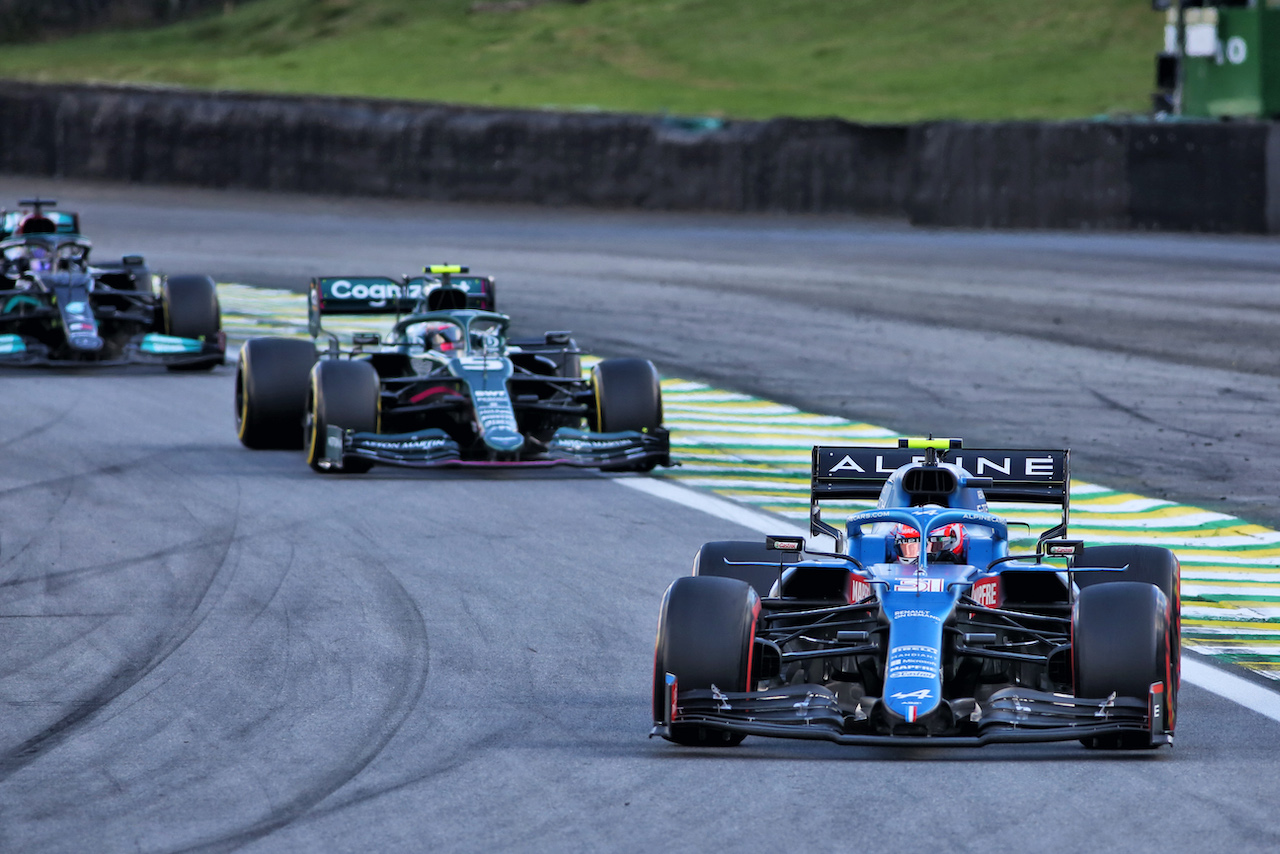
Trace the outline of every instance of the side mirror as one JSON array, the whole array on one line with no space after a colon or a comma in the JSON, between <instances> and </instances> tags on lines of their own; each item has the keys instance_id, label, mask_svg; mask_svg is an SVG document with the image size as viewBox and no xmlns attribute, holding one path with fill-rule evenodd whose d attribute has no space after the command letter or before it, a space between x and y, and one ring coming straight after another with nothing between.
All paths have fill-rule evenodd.
<instances>
[{"instance_id":1,"label":"side mirror","mask_svg":"<svg viewBox=\"0 0 1280 854\"><path fill-rule=\"evenodd\" d=\"M144 265L144 257L140 255L127 255L122 258L122 263L127 266L140 266Z\"/></svg>"},{"instance_id":2,"label":"side mirror","mask_svg":"<svg viewBox=\"0 0 1280 854\"><path fill-rule=\"evenodd\" d=\"M805 538L793 536L766 536L765 544L767 550L774 550L797 553L803 552L805 545Z\"/></svg>"},{"instance_id":3,"label":"side mirror","mask_svg":"<svg viewBox=\"0 0 1280 854\"><path fill-rule=\"evenodd\" d=\"M377 333L353 333L352 340L353 345L358 347L369 346L376 346L380 344L380 335Z\"/></svg>"},{"instance_id":4,"label":"side mirror","mask_svg":"<svg viewBox=\"0 0 1280 854\"><path fill-rule=\"evenodd\" d=\"M1077 540L1043 540L1040 545L1044 557L1068 559L1068 566L1073 566L1075 561L1082 556L1085 542Z\"/></svg>"}]
</instances>

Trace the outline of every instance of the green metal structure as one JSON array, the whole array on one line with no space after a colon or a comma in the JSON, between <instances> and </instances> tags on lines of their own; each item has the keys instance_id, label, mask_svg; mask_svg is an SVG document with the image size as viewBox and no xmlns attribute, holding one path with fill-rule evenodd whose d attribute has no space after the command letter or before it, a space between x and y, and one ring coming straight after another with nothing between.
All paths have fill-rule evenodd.
<instances>
[{"instance_id":1,"label":"green metal structure","mask_svg":"<svg viewBox=\"0 0 1280 854\"><path fill-rule=\"evenodd\" d=\"M1203 118L1280 118L1280 0L1224 0L1193 5L1187 0L1172 3L1159 0L1152 5L1166 12L1164 50L1157 59L1156 112Z\"/></svg>"}]
</instances>

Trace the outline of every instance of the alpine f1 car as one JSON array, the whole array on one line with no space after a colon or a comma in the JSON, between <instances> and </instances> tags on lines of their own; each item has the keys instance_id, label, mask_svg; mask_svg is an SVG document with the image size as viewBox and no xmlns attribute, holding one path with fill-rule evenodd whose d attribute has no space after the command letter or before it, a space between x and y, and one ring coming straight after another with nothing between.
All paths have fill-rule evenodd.
<instances>
[{"instance_id":1,"label":"alpine f1 car","mask_svg":"<svg viewBox=\"0 0 1280 854\"><path fill-rule=\"evenodd\" d=\"M815 447L812 452L811 533L835 538L834 552L809 551L804 537L769 537L763 542L711 542L701 547L691 574L670 585L662 603L655 653L652 733L682 745L736 745L749 735L829 740L840 744L983 745L988 743L1078 740L1095 749L1149 748L1173 742L1180 668L1180 569L1177 557L1165 548L1133 545L1087 547L1066 537L1069 512L1069 453L1064 450L968 450L957 440L903 440L898 447ZM1034 554L1009 553L1009 522L989 511L988 501L1060 505L1062 521L1039 536ZM877 508L852 514L843 532L820 518L823 500L877 498Z\"/></svg>"},{"instance_id":2,"label":"alpine f1 car","mask_svg":"<svg viewBox=\"0 0 1280 854\"><path fill-rule=\"evenodd\" d=\"M496 312L493 278L469 275L466 267L437 264L416 277L321 277L312 280L308 294L311 341L275 338L250 339L240 352L235 391L235 411L239 439L249 448L302 448L315 471L361 473L379 463L406 467L564 465L640 471L671 464L657 371L643 359L604 359L583 377L579 349L568 332L548 332L540 339L508 340L509 317ZM396 318L387 334L354 334L351 349L343 350L337 336L323 329L322 318L337 314L394 314ZM326 336L327 348L316 346Z\"/></svg>"},{"instance_id":3,"label":"alpine f1 car","mask_svg":"<svg viewBox=\"0 0 1280 854\"><path fill-rule=\"evenodd\" d=\"M209 276L165 276L157 288L142 256L129 255L117 263L89 263L91 242L78 233L79 218L74 214L46 210L57 202L34 198L19 202L28 209L0 213L0 365L49 365L70 366L145 363L162 364L173 370L206 370L224 362L225 340L215 285Z\"/></svg>"}]
</instances>

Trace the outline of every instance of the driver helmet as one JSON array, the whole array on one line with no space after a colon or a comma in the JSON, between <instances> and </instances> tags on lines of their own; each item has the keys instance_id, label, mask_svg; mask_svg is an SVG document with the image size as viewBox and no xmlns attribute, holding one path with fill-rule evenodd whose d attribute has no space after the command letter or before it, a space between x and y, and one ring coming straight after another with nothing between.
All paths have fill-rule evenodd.
<instances>
[{"instance_id":1,"label":"driver helmet","mask_svg":"<svg viewBox=\"0 0 1280 854\"><path fill-rule=\"evenodd\" d=\"M442 324L426 332L425 343L427 348L445 352L461 349L462 345L462 334L460 329L452 324Z\"/></svg>"},{"instance_id":2,"label":"driver helmet","mask_svg":"<svg viewBox=\"0 0 1280 854\"><path fill-rule=\"evenodd\" d=\"M27 263L26 266L29 271L42 272L53 270L53 261L48 250L41 246L29 246L25 254Z\"/></svg>"},{"instance_id":3,"label":"driver helmet","mask_svg":"<svg viewBox=\"0 0 1280 854\"><path fill-rule=\"evenodd\" d=\"M931 532L928 538L928 556L930 562L953 563L964 563L966 537L963 526L957 523L952 523ZM920 552L920 535L918 530L905 524L899 524L894 532L894 549L896 558L899 563L917 563Z\"/></svg>"}]
</instances>

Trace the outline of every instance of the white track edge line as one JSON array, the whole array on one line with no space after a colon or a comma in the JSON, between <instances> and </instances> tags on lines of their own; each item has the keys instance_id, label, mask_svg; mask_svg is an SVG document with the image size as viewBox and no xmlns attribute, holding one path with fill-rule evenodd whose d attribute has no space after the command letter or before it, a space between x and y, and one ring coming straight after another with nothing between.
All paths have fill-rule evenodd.
<instances>
[{"instance_id":1,"label":"white track edge line","mask_svg":"<svg viewBox=\"0 0 1280 854\"><path fill-rule=\"evenodd\" d=\"M1195 650L1184 650L1181 663L1182 679L1196 686L1225 698L1280 723L1280 695L1266 687L1195 659L1205 654ZM1188 657L1187 652L1192 652L1195 657Z\"/></svg>"},{"instance_id":2,"label":"white track edge line","mask_svg":"<svg viewBox=\"0 0 1280 854\"><path fill-rule=\"evenodd\" d=\"M808 536L808 532L784 520L738 505L733 502L663 479L648 477L634 478L614 478L613 482L646 494L703 512L760 533L793 536ZM1223 697L1280 723L1280 693L1197 660L1203 653L1185 649L1182 657L1181 674L1184 681Z\"/></svg>"}]
</instances>

